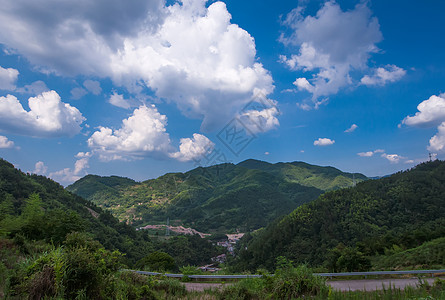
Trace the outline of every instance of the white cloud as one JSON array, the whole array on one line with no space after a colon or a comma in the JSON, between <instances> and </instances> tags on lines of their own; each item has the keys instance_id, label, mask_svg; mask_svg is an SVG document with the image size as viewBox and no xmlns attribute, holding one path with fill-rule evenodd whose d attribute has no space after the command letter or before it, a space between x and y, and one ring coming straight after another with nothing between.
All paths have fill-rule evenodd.
<instances>
[{"instance_id":1,"label":"white cloud","mask_svg":"<svg viewBox=\"0 0 445 300\"><path fill-rule=\"evenodd\" d=\"M343 132L350 133L356 130L358 127L356 124L352 124L351 127L350 127Z\"/></svg>"},{"instance_id":2,"label":"white cloud","mask_svg":"<svg viewBox=\"0 0 445 300\"><path fill-rule=\"evenodd\" d=\"M305 90L312 94L312 101L316 103L318 98L336 94L340 89L354 84L353 72L358 73L363 72L369 69L368 62L370 55L379 51L376 45L382 40L382 36L377 18L373 16L365 0L357 4L353 10L343 11L335 1L326 1L320 10L313 16L303 16L304 8L300 6L290 12L283 23L293 30L290 36L281 35L280 41L289 47L298 46L298 53L288 56L280 55L280 61L291 69L306 72L311 75L307 78L299 78L293 83L301 90ZM395 66L389 66L390 71L380 68L387 72L377 71L381 77L379 82L392 80L400 75L402 69Z\"/></svg>"},{"instance_id":3,"label":"white cloud","mask_svg":"<svg viewBox=\"0 0 445 300\"><path fill-rule=\"evenodd\" d=\"M316 146L327 146L331 145L335 143L335 140L332 140L328 138L320 138L317 140L315 140L313 144Z\"/></svg>"},{"instance_id":4,"label":"white cloud","mask_svg":"<svg viewBox=\"0 0 445 300\"><path fill-rule=\"evenodd\" d=\"M297 78L294 82L293 84L298 87L299 90L305 90L309 92L313 92L314 91L314 87L310 84L306 78Z\"/></svg>"},{"instance_id":5,"label":"white cloud","mask_svg":"<svg viewBox=\"0 0 445 300\"><path fill-rule=\"evenodd\" d=\"M368 152L363 152L357 153L358 156L365 157L370 157L374 155L374 152L372 151L366 151Z\"/></svg>"},{"instance_id":6,"label":"white cloud","mask_svg":"<svg viewBox=\"0 0 445 300\"><path fill-rule=\"evenodd\" d=\"M375 149L377 150L364 152L357 153L358 156L365 157L372 157L374 154L379 153L384 153L384 150L382 149Z\"/></svg>"},{"instance_id":7,"label":"white cloud","mask_svg":"<svg viewBox=\"0 0 445 300\"><path fill-rule=\"evenodd\" d=\"M90 152L78 152L75 156L75 157L80 159L81 158L88 158L92 156L92 153Z\"/></svg>"},{"instance_id":8,"label":"white cloud","mask_svg":"<svg viewBox=\"0 0 445 300\"><path fill-rule=\"evenodd\" d=\"M266 151L264 154L267 155L271 154L270 153Z\"/></svg>"},{"instance_id":9,"label":"white cloud","mask_svg":"<svg viewBox=\"0 0 445 300\"><path fill-rule=\"evenodd\" d=\"M41 137L74 136L82 130L80 126L85 119L78 109L66 103L62 102L60 96L54 91L48 91L36 97L32 97L28 99L28 105L31 111L25 111L22 105L15 96L9 95L5 97L0 97L0 130L28 136Z\"/></svg>"},{"instance_id":10,"label":"white cloud","mask_svg":"<svg viewBox=\"0 0 445 300\"><path fill-rule=\"evenodd\" d=\"M78 100L84 96L88 93L85 89L80 87L75 87L77 88L73 88L70 92L71 94L71 98L75 100Z\"/></svg>"},{"instance_id":11,"label":"white cloud","mask_svg":"<svg viewBox=\"0 0 445 300\"><path fill-rule=\"evenodd\" d=\"M240 114L238 117L251 133L254 134L261 132L265 132L276 128L279 126L279 122L277 118L279 112L276 106L271 107L260 110L251 109L253 110L248 110Z\"/></svg>"},{"instance_id":12,"label":"white cloud","mask_svg":"<svg viewBox=\"0 0 445 300\"><path fill-rule=\"evenodd\" d=\"M142 79L147 86L156 92L156 96L173 101L187 117L203 119L202 129L207 131L218 128L231 118L258 93L269 94L273 89L272 78L267 70L257 61L254 39L244 30L230 23L231 16L223 2L212 3L207 9L204 1L184 1L183 5L175 4L169 7L167 17L155 36L140 35L136 38L126 39L123 50L113 57L114 81L124 83L131 78L135 80Z\"/></svg>"},{"instance_id":13,"label":"white cloud","mask_svg":"<svg viewBox=\"0 0 445 300\"><path fill-rule=\"evenodd\" d=\"M8 2L0 8L2 23L0 30L0 42L28 58L35 65L46 71L69 75L80 74L111 78L115 84L125 86L131 92L140 92L143 87L148 87L159 97L175 103L186 117L203 119L202 129L207 131L217 129L226 123L259 92L270 94L274 89L272 77L257 59L254 39L249 33L231 22L231 17L224 3L217 1L206 7L206 0L186 0L166 6L163 0L145 1L94 1L81 0L74 2L44 0L31 4L24 0ZM42 9L51 6L51 10Z\"/></svg>"},{"instance_id":14,"label":"white cloud","mask_svg":"<svg viewBox=\"0 0 445 300\"><path fill-rule=\"evenodd\" d=\"M426 148L430 151L438 152L440 153L445 152L445 122L442 123L442 124L438 126L438 132L431 138L429 142L429 146Z\"/></svg>"},{"instance_id":15,"label":"white cloud","mask_svg":"<svg viewBox=\"0 0 445 300\"><path fill-rule=\"evenodd\" d=\"M413 116L407 116L401 123L409 126L426 127L437 126L445 121L445 94L442 94L438 96L433 95L428 99L423 101L417 106L418 112Z\"/></svg>"},{"instance_id":16,"label":"white cloud","mask_svg":"<svg viewBox=\"0 0 445 300\"><path fill-rule=\"evenodd\" d=\"M21 93L36 95L42 94L44 92L50 91L44 82L39 80L32 83L23 87L19 88L16 89L16 92Z\"/></svg>"},{"instance_id":17,"label":"white cloud","mask_svg":"<svg viewBox=\"0 0 445 300\"><path fill-rule=\"evenodd\" d=\"M113 92L109 99L109 103L115 106L120 107L125 109L129 109L131 106L128 100L124 99L124 96L116 93L117 92Z\"/></svg>"},{"instance_id":18,"label":"white cloud","mask_svg":"<svg viewBox=\"0 0 445 300\"><path fill-rule=\"evenodd\" d=\"M18 70L12 68L8 68L6 69L0 66L0 90L15 90L16 86L15 85L15 81L16 83L19 74Z\"/></svg>"},{"instance_id":19,"label":"white cloud","mask_svg":"<svg viewBox=\"0 0 445 300\"><path fill-rule=\"evenodd\" d=\"M406 159L406 158L397 154L390 154L382 153L381 156L382 157L386 159L391 163L399 163L401 159Z\"/></svg>"},{"instance_id":20,"label":"white cloud","mask_svg":"<svg viewBox=\"0 0 445 300\"><path fill-rule=\"evenodd\" d=\"M13 148L14 146L14 142L9 140L8 139L7 137L3 136L0 135L0 149L4 149Z\"/></svg>"},{"instance_id":21,"label":"white cloud","mask_svg":"<svg viewBox=\"0 0 445 300\"><path fill-rule=\"evenodd\" d=\"M370 76L366 75L361 79L361 83L368 86L373 85L380 85L382 86L389 82L394 82L399 80L406 74L405 70L394 65L389 65L385 68L381 67L374 70L374 74Z\"/></svg>"},{"instance_id":22,"label":"white cloud","mask_svg":"<svg viewBox=\"0 0 445 300\"><path fill-rule=\"evenodd\" d=\"M90 157L97 154L102 161L121 160L131 160L138 159L149 156L161 158L165 159L172 158L182 161L189 161L199 157L212 150L214 145L208 138L201 134L194 133L192 138L182 138L180 141L179 151L174 152L174 148L171 144L170 136L166 130L167 122L167 117L159 113L156 107L153 105L149 107L143 105L134 110L133 114L128 118L123 120L121 128L114 130L107 127L100 127L98 131L94 132L88 140L88 145L93 152L80 152L75 156L81 159Z\"/></svg>"},{"instance_id":23,"label":"white cloud","mask_svg":"<svg viewBox=\"0 0 445 300\"><path fill-rule=\"evenodd\" d=\"M194 133L192 139L188 138L181 138L180 143L179 152L172 153L170 156L180 161L186 161L197 160L202 156L211 152L214 147L214 143L209 140L208 138L203 135Z\"/></svg>"},{"instance_id":24,"label":"white cloud","mask_svg":"<svg viewBox=\"0 0 445 300\"><path fill-rule=\"evenodd\" d=\"M125 159L127 157L134 158L152 155L157 156L165 157L171 149L169 135L166 131L165 127L167 124L167 117L160 114L154 105L151 107L142 106L134 110L133 114L127 119L123 119L121 128L116 130L106 127L100 127L99 131L94 132L92 136L88 139L88 146L92 149L94 153L98 153L103 160Z\"/></svg>"},{"instance_id":25,"label":"white cloud","mask_svg":"<svg viewBox=\"0 0 445 300\"><path fill-rule=\"evenodd\" d=\"M90 80L86 80L85 82L84 80L83 86L91 93L95 95L99 95L102 91L102 89L99 82L98 81Z\"/></svg>"},{"instance_id":26,"label":"white cloud","mask_svg":"<svg viewBox=\"0 0 445 300\"><path fill-rule=\"evenodd\" d=\"M151 33L161 22L165 14L162 0L135 0L130 2L122 0L111 1L103 0L92 1L88 0L68 1L44 0L37 2L30 2L26 0L4 1L0 7L0 18L2 22L0 29L0 43L13 50L8 52L17 52L28 58L31 63L39 67L43 71L69 75L83 74L88 75L99 73L103 74L110 71L109 64L111 54L121 47L124 39L129 36L134 36L143 30Z\"/></svg>"},{"instance_id":27,"label":"white cloud","mask_svg":"<svg viewBox=\"0 0 445 300\"><path fill-rule=\"evenodd\" d=\"M91 157L91 153L87 152L86 153L80 152L74 157L78 158L75 163L73 168L65 168L58 171L49 173L49 177L56 181L65 185L70 184L78 180L83 176L87 175L87 171L86 171L89 167L89 158ZM45 167L45 174L47 169L46 167ZM45 165L42 163L43 167ZM37 163L36 168L37 170Z\"/></svg>"},{"instance_id":28,"label":"white cloud","mask_svg":"<svg viewBox=\"0 0 445 300\"><path fill-rule=\"evenodd\" d=\"M32 173L40 175L44 175L46 174L48 169L46 165L42 161L39 161L35 164L35 168L33 172Z\"/></svg>"}]
</instances>

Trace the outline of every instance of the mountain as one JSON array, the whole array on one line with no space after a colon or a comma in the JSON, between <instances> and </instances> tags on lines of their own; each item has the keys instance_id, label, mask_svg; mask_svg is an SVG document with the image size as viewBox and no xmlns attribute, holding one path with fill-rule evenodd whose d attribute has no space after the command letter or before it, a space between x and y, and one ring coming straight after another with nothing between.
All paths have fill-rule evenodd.
<instances>
[{"instance_id":1,"label":"mountain","mask_svg":"<svg viewBox=\"0 0 445 300\"><path fill-rule=\"evenodd\" d=\"M15 236L22 236L31 240L44 240L56 244L60 244L68 233L74 231L84 231L90 234L106 248L110 250L118 250L124 253L129 262L134 262L154 250L154 246L143 233L139 233L132 227L121 222L109 212L82 198L65 190L61 185L43 176L26 174L16 169L7 161L0 158L0 235ZM35 214L31 223L23 225L23 218L28 214ZM34 212L26 213L29 205L34 207Z\"/></svg>"},{"instance_id":2,"label":"mountain","mask_svg":"<svg viewBox=\"0 0 445 300\"><path fill-rule=\"evenodd\" d=\"M373 268L401 268L409 266L416 268L445 265L445 251L436 252L444 245L445 229L445 162L439 160L421 164L410 170L379 179L361 182L354 187L325 193L312 202L302 205L286 216L274 222L264 229L246 236L242 239L238 258L233 264L234 268L240 270L255 270L259 268L273 269L277 256L284 256L298 263L306 263L315 267L323 266L333 271L349 270L349 271ZM409 258L405 262L401 262L403 258Z\"/></svg>"},{"instance_id":3,"label":"mountain","mask_svg":"<svg viewBox=\"0 0 445 300\"><path fill-rule=\"evenodd\" d=\"M67 191L59 184L43 176L25 174L6 161L0 158L0 243L10 243L20 247L20 251L28 255L45 251L45 247L58 246L64 243L67 234L74 232L85 233L109 250L118 250L125 255L124 262L130 266L156 250L166 252L173 257L178 267L188 265L198 265L210 263L210 258L219 254L220 250L216 249L208 239L203 239L198 236L186 236L151 239L146 231L138 231L133 227L121 222L108 211L97 206L93 203ZM115 177L108 179L100 186L112 188L134 182L128 179Z\"/></svg>"},{"instance_id":4,"label":"mountain","mask_svg":"<svg viewBox=\"0 0 445 300\"><path fill-rule=\"evenodd\" d=\"M237 231L246 232L263 227L278 217L287 214L300 205L310 201L327 191L353 185L353 178L358 182L368 179L363 175L346 173L332 167L319 167L300 162L272 164L255 160L247 160L238 164L223 164L204 168L200 167L185 173L168 173L158 178L138 183L126 178L88 175L66 188L67 190L82 196L100 206L111 210L115 216L136 226L150 224L165 223L168 217L175 224L192 227L202 232L232 232Z\"/></svg>"}]
</instances>

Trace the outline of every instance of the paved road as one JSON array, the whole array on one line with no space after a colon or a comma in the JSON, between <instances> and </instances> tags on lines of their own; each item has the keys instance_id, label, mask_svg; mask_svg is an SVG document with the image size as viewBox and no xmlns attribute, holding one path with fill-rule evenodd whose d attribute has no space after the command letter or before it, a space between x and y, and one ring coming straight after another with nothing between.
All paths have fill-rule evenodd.
<instances>
[{"instance_id":1,"label":"paved road","mask_svg":"<svg viewBox=\"0 0 445 300\"><path fill-rule=\"evenodd\" d=\"M327 283L335 290L347 291L349 290L353 291L360 290L365 290L370 291L383 289L383 287L387 288L391 287L400 288L402 289L407 286L411 286L415 287L419 282L417 278L412 278L408 279L377 279L355 280L329 281ZM431 285L434 281L434 278L428 278L427 280Z\"/></svg>"},{"instance_id":2,"label":"paved road","mask_svg":"<svg viewBox=\"0 0 445 300\"><path fill-rule=\"evenodd\" d=\"M418 283L418 278L412 278L410 279L379 279L357 280L328 281L327 283L331 286L336 290L347 291L365 290L369 291L383 289L383 285L386 288L392 287L399 288L403 288L407 286L411 286L415 287ZM211 283L183 283L188 291L203 291L206 289L210 289L221 288L223 284ZM435 278L428 278L427 280L431 285ZM225 284L227 285L231 283Z\"/></svg>"}]
</instances>

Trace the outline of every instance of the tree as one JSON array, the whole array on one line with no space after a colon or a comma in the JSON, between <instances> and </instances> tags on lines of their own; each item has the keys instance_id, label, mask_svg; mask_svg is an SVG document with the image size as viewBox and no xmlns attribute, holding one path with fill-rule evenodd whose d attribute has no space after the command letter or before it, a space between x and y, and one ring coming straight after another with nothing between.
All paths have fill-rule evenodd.
<instances>
[{"instance_id":1,"label":"tree","mask_svg":"<svg viewBox=\"0 0 445 300\"><path fill-rule=\"evenodd\" d=\"M136 265L139 268L143 269L147 268L151 271L159 271L161 272L170 271L175 270L176 266L174 259L168 254L164 252L159 251L155 251L139 261Z\"/></svg>"}]
</instances>

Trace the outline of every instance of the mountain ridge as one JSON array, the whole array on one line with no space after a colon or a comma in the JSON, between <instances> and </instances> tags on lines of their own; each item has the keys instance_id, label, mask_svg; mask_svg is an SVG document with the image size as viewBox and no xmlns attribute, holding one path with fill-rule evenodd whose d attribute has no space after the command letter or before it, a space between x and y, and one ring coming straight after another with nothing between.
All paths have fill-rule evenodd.
<instances>
[{"instance_id":1,"label":"mountain ridge","mask_svg":"<svg viewBox=\"0 0 445 300\"><path fill-rule=\"evenodd\" d=\"M195 228L201 231L209 232L251 231L266 225L277 217L288 213L300 205L310 201L326 191L351 186L354 179L359 182L368 178L360 173L346 173L332 167L321 167L300 162L270 164L272 163L250 159L236 164L223 164L206 167L199 167L184 173L167 173L157 178L138 182L117 176L103 177L90 174L67 187L67 190L82 196L102 207L111 209L118 218L136 226L163 223L168 217L176 224Z\"/></svg>"}]
</instances>

